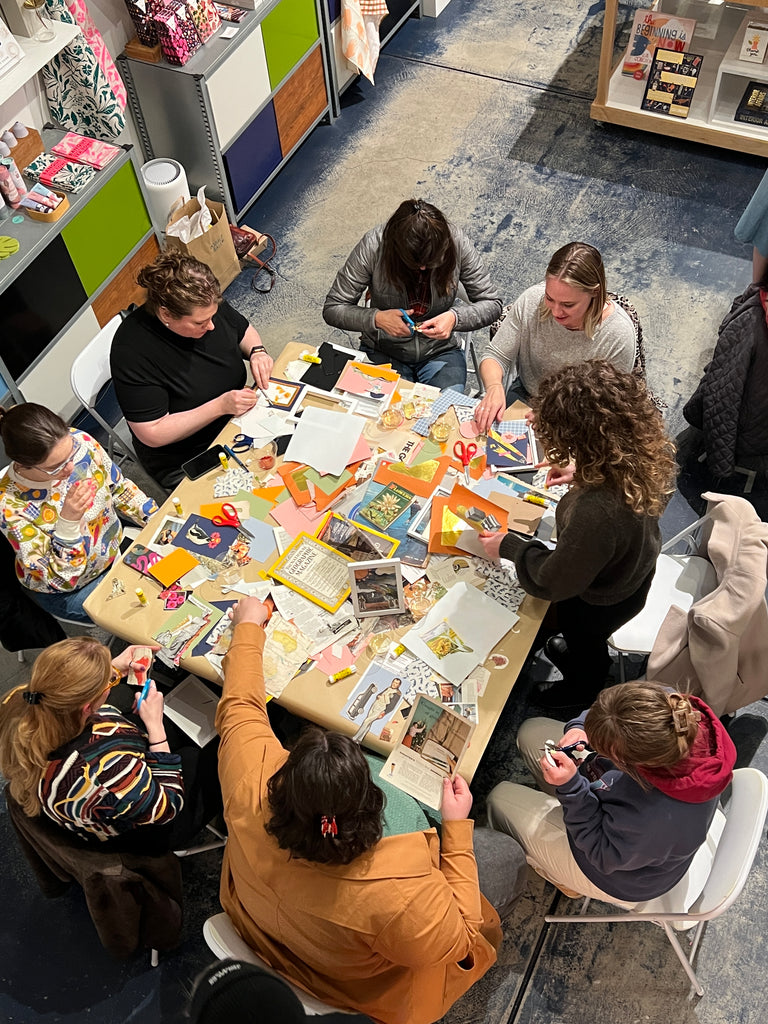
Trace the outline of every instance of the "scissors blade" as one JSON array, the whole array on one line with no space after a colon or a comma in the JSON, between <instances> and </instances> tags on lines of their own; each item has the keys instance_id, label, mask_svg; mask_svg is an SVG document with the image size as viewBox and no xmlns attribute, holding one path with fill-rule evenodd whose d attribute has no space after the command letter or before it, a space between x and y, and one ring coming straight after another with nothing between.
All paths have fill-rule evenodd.
<instances>
[{"instance_id":1,"label":"scissors blade","mask_svg":"<svg viewBox=\"0 0 768 1024\"><path fill-rule=\"evenodd\" d=\"M470 473L469 464L467 463L464 468L465 483L467 487L470 487L471 480Z\"/></svg>"}]
</instances>

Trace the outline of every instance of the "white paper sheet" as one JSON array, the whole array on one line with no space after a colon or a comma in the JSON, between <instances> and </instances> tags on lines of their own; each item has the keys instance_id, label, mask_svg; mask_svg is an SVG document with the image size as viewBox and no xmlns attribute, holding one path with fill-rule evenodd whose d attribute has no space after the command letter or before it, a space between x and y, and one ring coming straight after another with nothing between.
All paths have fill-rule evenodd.
<instances>
[{"instance_id":1,"label":"white paper sheet","mask_svg":"<svg viewBox=\"0 0 768 1024\"><path fill-rule=\"evenodd\" d=\"M308 464L318 472L340 475L347 465L362 433L364 420L358 416L310 407L303 413L285 453L285 460Z\"/></svg>"},{"instance_id":2,"label":"white paper sheet","mask_svg":"<svg viewBox=\"0 0 768 1024\"><path fill-rule=\"evenodd\" d=\"M195 676L189 675L169 692L164 701L164 714L188 735L198 746L203 747L217 735L214 722L219 697Z\"/></svg>"},{"instance_id":3,"label":"white paper sheet","mask_svg":"<svg viewBox=\"0 0 768 1024\"><path fill-rule=\"evenodd\" d=\"M463 582L455 585L434 605L423 619L403 637L401 642L411 651L451 682L458 685L479 665L485 661L493 648L517 621L519 617L476 589ZM441 658L425 640L433 639L438 635L445 635L447 647L459 647ZM450 641L451 630L455 640Z\"/></svg>"}]
</instances>

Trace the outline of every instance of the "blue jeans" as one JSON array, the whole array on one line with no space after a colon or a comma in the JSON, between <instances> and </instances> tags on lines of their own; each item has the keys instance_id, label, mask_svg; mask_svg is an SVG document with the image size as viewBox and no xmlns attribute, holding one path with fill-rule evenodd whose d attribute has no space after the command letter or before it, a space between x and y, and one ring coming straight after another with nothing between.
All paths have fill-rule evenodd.
<instances>
[{"instance_id":1,"label":"blue jeans","mask_svg":"<svg viewBox=\"0 0 768 1024\"><path fill-rule=\"evenodd\" d=\"M78 622L85 625L94 626L93 622L83 608L83 604L85 600L103 580L103 574L84 586L71 591L63 592L40 592L25 588L27 594L42 608L53 616Z\"/></svg>"},{"instance_id":2,"label":"blue jeans","mask_svg":"<svg viewBox=\"0 0 768 1024\"><path fill-rule=\"evenodd\" d=\"M390 363L404 380L432 385L442 390L451 389L463 392L466 384L467 370L465 355L461 349L455 348L415 363L405 363L374 349L363 345L362 350L366 353L371 362L377 364Z\"/></svg>"}]
</instances>

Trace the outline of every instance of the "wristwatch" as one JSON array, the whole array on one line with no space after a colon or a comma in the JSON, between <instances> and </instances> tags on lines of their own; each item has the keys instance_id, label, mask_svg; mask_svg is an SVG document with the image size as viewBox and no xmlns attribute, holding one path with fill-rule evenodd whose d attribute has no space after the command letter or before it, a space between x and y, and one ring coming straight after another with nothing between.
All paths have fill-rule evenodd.
<instances>
[{"instance_id":1,"label":"wristwatch","mask_svg":"<svg viewBox=\"0 0 768 1024\"><path fill-rule=\"evenodd\" d=\"M248 358L250 360L255 353L266 352L266 348L262 345L258 345L251 348Z\"/></svg>"}]
</instances>

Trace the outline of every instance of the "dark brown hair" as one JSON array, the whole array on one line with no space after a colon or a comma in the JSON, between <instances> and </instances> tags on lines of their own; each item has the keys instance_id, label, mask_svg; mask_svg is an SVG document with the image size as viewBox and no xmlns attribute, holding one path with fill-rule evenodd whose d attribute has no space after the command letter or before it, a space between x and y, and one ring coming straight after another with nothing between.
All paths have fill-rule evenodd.
<instances>
[{"instance_id":1,"label":"dark brown hair","mask_svg":"<svg viewBox=\"0 0 768 1024\"><path fill-rule=\"evenodd\" d=\"M382 267L384 275L391 284L407 292L422 266L430 269L432 282L438 294L443 295L448 294L453 286L457 260L456 248L445 216L433 205L421 199L410 199L403 202L386 223L382 237Z\"/></svg>"},{"instance_id":2,"label":"dark brown hair","mask_svg":"<svg viewBox=\"0 0 768 1024\"><path fill-rule=\"evenodd\" d=\"M156 315L160 306L165 307L173 318L191 315L196 309L220 303L221 297L220 285L212 270L206 264L175 250L170 250L159 255L152 263L141 270L137 278L137 283L147 291L145 306L150 313Z\"/></svg>"},{"instance_id":3,"label":"dark brown hair","mask_svg":"<svg viewBox=\"0 0 768 1024\"><path fill-rule=\"evenodd\" d=\"M45 461L54 446L70 432L65 422L55 413L46 407L33 403L23 403L7 410L0 408L0 436L8 458L26 468L34 467Z\"/></svg>"},{"instance_id":4,"label":"dark brown hair","mask_svg":"<svg viewBox=\"0 0 768 1024\"><path fill-rule=\"evenodd\" d=\"M280 848L290 850L291 856L320 863L347 864L377 844L382 834L382 813L385 800L383 792L373 782L367 762L360 747L348 736L311 727L301 735L285 763L268 781L268 796L272 814L265 830L276 839ZM322 816L336 820L337 836L323 836L321 826Z\"/></svg>"},{"instance_id":5,"label":"dark brown hair","mask_svg":"<svg viewBox=\"0 0 768 1024\"><path fill-rule=\"evenodd\" d=\"M532 403L536 418L536 433L548 460L559 465L575 462L574 482L583 487L606 487L622 496L626 505L637 514L660 516L675 488L676 469L674 444L666 435L661 414L652 401L642 380L631 373L619 371L608 361L594 359L564 367L544 378Z\"/></svg>"},{"instance_id":6,"label":"dark brown hair","mask_svg":"<svg viewBox=\"0 0 768 1024\"><path fill-rule=\"evenodd\" d=\"M669 691L661 684L651 680L616 685L601 691L586 716L584 728L591 745L647 789L647 784L642 777L642 768L670 768L689 755L698 731L701 713L693 707L688 695Z\"/></svg>"}]
</instances>

